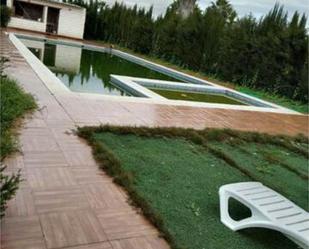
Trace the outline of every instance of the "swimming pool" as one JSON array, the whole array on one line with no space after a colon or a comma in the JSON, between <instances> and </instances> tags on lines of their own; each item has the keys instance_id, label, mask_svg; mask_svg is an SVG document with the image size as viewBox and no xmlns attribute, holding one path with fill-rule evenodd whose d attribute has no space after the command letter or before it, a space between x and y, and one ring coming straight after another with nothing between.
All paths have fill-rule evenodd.
<instances>
[{"instance_id":1,"label":"swimming pool","mask_svg":"<svg viewBox=\"0 0 309 249\"><path fill-rule=\"evenodd\" d=\"M294 112L285 108L257 98L184 73L118 50L69 40L53 39L35 36L9 33L11 40L46 85L52 92L65 93L80 93L79 96L100 99L106 95L124 96L120 99L141 102L147 102L175 105L205 106L219 108L230 108L234 109L289 113Z\"/></svg>"},{"instance_id":2,"label":"swimming pool","mask_svg":"<svg viewBox=\"0 0 309 249\"><path fill-rule=\"evenodd\" d=\"M40 41L25 39L20 39L24 45L50 69L71 91L78 92L98 93L107 95L130 96L130 94L124 90L114 85L110 81L110 74L115 74L154 79L169 80L176 80L171 77L129 61L109 53L91 50L79 47L50 43L47 41Z\"/></svg>"}]
</instances>

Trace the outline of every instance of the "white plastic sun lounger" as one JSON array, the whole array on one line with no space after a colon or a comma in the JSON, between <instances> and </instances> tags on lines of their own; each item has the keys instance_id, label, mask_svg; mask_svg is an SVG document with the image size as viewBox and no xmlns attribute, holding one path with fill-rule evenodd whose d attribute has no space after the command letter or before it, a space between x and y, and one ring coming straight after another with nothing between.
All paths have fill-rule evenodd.
<instances>
[{"instance_id":1,"label":"white plastic sun lounger","mask_svg":"<svg viewBox=\"0 0 309 249\"><path fill-rule=\"evenodd\" d=\"M221 187L219 191L220 199L220 204L221 222L229 228L234 231L246 228L255 227L259 227L271 229L281 232L297 244L303 248L309 248L309 213L299 207L278 193L258 182L243 182L241 183L229 184ZM228 202L229 198L233 198L251 209L252 216L239 221L236 221L231 218L228 211Z\"/></svg>"}]
</instances>

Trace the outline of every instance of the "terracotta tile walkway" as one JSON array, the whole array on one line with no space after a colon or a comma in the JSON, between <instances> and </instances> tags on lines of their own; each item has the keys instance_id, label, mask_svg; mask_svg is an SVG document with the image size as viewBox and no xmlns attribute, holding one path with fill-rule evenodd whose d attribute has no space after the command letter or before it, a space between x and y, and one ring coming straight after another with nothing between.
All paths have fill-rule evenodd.
<instances>
[{"instance_id":1,"label":"terracotta tile walkway","mask_svg":"<svg viewBox=\"0 0 309 249\"><path fill-rule=\"evenodd\" d=\"M169 248L165 241L158 237L158 231L146 220L128 204L126 193L112 182L108 176L98 168L91 154L90 148L70 131L78 125L96 125L102 123L108 123L122 125L173 126L200 128L209 127L234 128L234 129L260 131L272 133L294 134L301 133L308 135L308 120L306 116L277 114L243 111L158 105L123 102L109 100L96 100L89 98L81 98L71 95L61 94L53 95L47 88L4 35L2 33L1 40L0 54L10 57L10 66L7 70L8 74L17 79L24 88L35 96L40 108L33 116L26 119L20 135L21 153L10 158L6 161L9 173L21 169L24 180L16 196L9 204L6 217L1 222L1 248L8 249L44 249L49 248L92 249L158 249Z\"/></svg>"},{"instance_id":2,"label":"terracotta tile walkway","mask_svg":"<svg viewBox=\"0 0 309 249\"><path fill-rule=\"evenodd\" d=\"M1 224L1 249L43 249L59 248L82 249L164 249L169 248L165 241L158 237L158 231L145 219L128 204L126 193L112 182L111 178L99 169L92 157L90 147L70 132L77 122L86 123L90 120L97 121L93 117L87 120L88 115L95 115L95 111L90 112L84 117L82 113L86 110L77 108L83 103L74 102L70 103L68 109L63 109L62 105L71 99L61 99L61 103L53 96L11 44L3 34L1 40L1 54L10 57L10 66L8 70L8 74L18 79L26 90L33 93L41 109L26 120L20 135L21 153L5 160L10 173L21 169L24 180L16 196L9 204L6 215ZM78 122L73 119L78 117ZM72 113L68 114L71 109ZM99 110L97 106L95 110Z\"/></svg>"}]
</instances>

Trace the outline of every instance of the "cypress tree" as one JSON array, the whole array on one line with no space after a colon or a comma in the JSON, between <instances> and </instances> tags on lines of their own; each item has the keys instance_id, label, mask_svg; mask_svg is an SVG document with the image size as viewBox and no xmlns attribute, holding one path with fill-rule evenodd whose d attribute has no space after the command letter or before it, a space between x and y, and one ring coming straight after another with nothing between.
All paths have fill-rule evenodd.
<instances>
[{"instance_id":1,"label":"cypress tree","mask_svg":"<svg viewBox=\"0 0 309 249\"><path fill-rule=\"evenodd\" d=\"M68 2L77 4L86 8L85 37L89 39L97 39L119 44L141 53L154 55L163 58L181 66L209 74L213 74L219 78L239 84L261 89L304 102L308 102L308 34L306 29L307 17L295 12L290 20L282 5L277 4L264 16L257 21L251 14L238 19L236 12L228 0L216 0L202 12L193 1L176 0L167 8L166 13L155 20L152 17L152 7L148 10L136 6L130 7L117 2L111 7L98 0L67 0ZM190 7L189 11L182 11L180 6L186 6L187 3Z\"/></svg>"}]
</instances>

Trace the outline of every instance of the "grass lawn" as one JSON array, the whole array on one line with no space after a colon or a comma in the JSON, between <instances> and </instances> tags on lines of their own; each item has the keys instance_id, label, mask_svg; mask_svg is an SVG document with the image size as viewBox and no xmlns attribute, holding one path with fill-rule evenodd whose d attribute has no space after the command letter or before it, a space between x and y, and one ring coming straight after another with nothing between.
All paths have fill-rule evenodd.
<instances>
[{"instance_id":1,"label":"grass lawn","mask_svg":"<svg viewBox=\"0 0 309 249\"><path fill-rule=\"evenodd\" d=\"M255 97L271 102L296 111L302 113L309 113L309 105L283 97L273 94L271 94L261 90L253 89L247 87L241 86L236 86L235 89L236 90Z\"/></svg>"},{"instance_id":2,"label":"grass lawn","mask_svg":"<svg viewBox=\"0 0 309 249\"><path fill-rule=\"evenodd\" d=\"M221 223L219 217L219 207L218 190L221 185L236 182L257 180L277 191L293 201L304 209L308 210L308 197L307 193L308 179L308 139L302 137L294 138L235 132L227 130L210 130L198 131L175 128L139 128L102 126L97 128L86 127L79 129L78 133L92 145L95 157L105 171L114 177L115 181L126 188L135 205L140 206L145 214L159 229L173 248L200 249L216 249L229 248L233 249L296 248L295 244L278 232L264 229L248 229L237 232L232 232ZM247 210L243 207L234 203L232 213L234 217L243 216Z\"/></svg>"},{"instance_id":3,"label":"grass lawn","mask_svg":"<svg viewBox=\"0 0 309 249\"><path fill-rule=\"evenodd\" d=\"M15 81L10 79L6 77L1 77L0 82L0 97L1 119L1 132L0 143L1 161L8 155L16 150L16 142L14 138L14 126L17 120L23 116L27 112L34 109L36 106L35 102L32 96L26 93L19 87Z\"/></svg>"}]
</instances>

